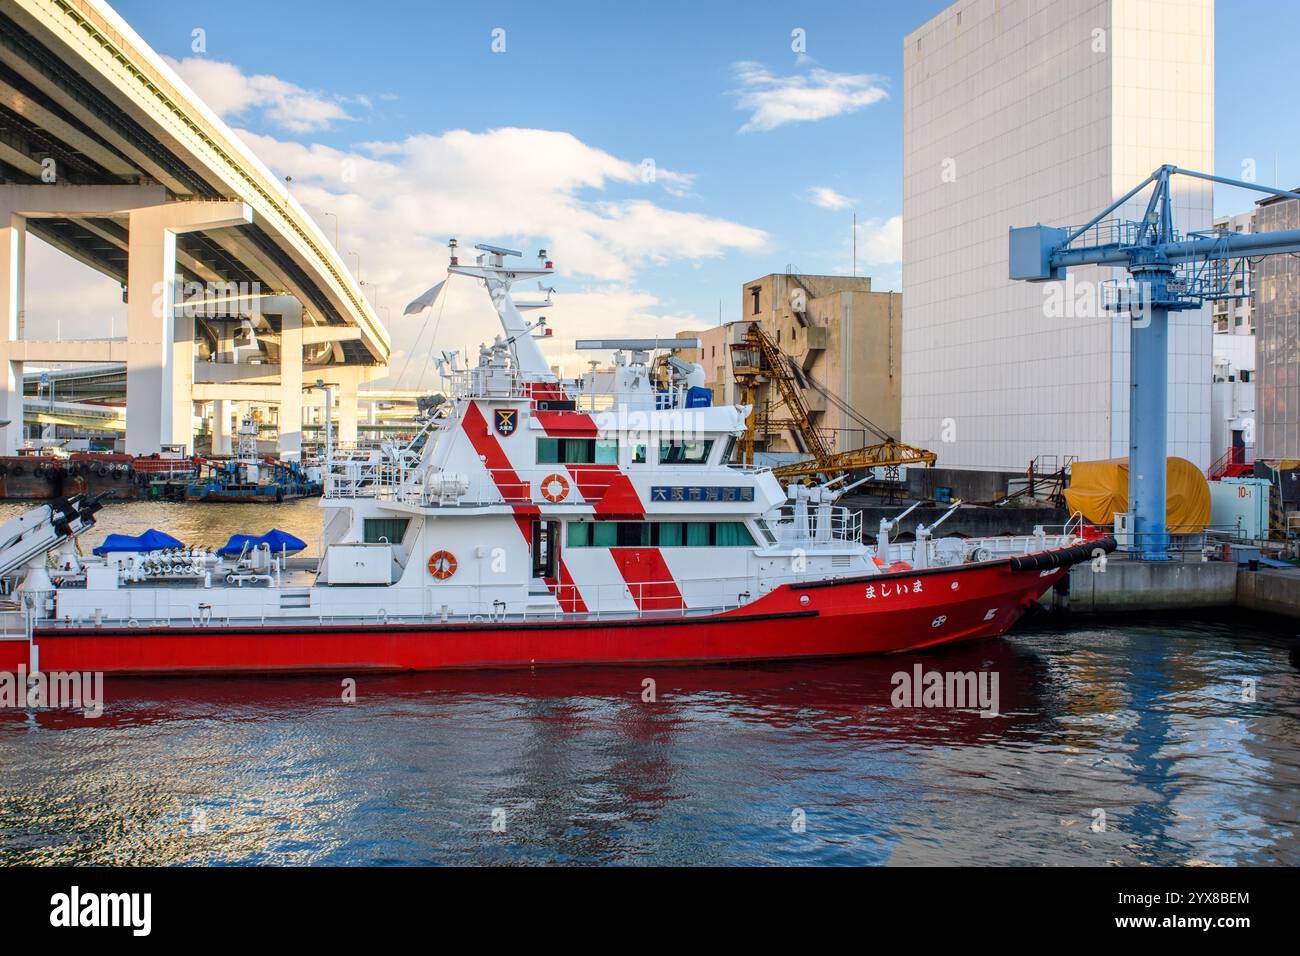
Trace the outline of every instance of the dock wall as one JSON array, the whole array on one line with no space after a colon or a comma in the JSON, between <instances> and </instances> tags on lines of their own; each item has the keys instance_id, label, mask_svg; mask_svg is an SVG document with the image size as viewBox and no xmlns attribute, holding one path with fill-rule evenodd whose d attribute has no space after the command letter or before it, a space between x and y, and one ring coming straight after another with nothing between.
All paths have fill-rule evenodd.
<instances>
[{"instance_id":1,"label":"dock wall","mask_svg":"<svg viewBox=\"0 0 1300 956\"><path fill-rule=\"evenodd\" d=\"M1084 613L1110 613L1131 610L1171 610L1233 606L1237 597L1237 565L1224 562L1182 562L1152 563L1111 557L1105 564L1105 570L1096 569L1089 563L1074 566L1070 575L1069 608L1074 611Z\"/></svg>"},{"instance_id":2,"label":"dock wall","mask_svg":"<svg viewBox=\"0 0 1300 956\"><path fill-rule=\"evenodd\" d=\"M1300 619L1300 570L1265 569L1250 571L1246 567L1223 561L1151 563L1112 556L1107 559L1104 572L1088 563L1075 566L1070 573L1068 598L1051 590L1039 600L1044 606L1076 613L1112 614L1133 611L1187 610L1236 607Z\"/></svg>"},{"instance_id":3,"label":"dock wall","mask_svg":"<svg viewBox=\"0 0 1300 956\"><path fill-rule=\"evenodd\" d=\"M1300 571L1264 569L1253 571L1243 568L1238 572L1236 601L1237 605L1252 610L1300 618Z\"/></svg>"}]
</instances>

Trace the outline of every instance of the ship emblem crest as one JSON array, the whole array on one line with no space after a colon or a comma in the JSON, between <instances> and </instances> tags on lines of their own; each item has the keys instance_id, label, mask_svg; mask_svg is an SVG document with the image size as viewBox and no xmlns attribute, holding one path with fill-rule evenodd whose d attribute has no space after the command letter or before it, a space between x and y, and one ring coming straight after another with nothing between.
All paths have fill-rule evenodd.
<instances>
[{"instance_id":1,"label":"ship emblem crest","mask_svg":"<svg viewBox=\"0 0 1300 956\"><path fill-rule=\"evenodd\" d=\"M497 433L505 437L512 435L516 428L517 422L517 409L496 409L494 412L494 427Z\"/></svg>"}]
</instances>

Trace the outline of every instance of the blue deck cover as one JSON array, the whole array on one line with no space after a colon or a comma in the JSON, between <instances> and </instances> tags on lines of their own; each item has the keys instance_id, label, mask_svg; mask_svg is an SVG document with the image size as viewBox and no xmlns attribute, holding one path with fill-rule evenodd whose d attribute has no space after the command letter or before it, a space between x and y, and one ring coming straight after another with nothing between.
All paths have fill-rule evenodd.
<instances>
[{"instance_id":1,"label":"blue deck cover","mask_svg":"<svg viewBox=\"0 0 1300 956\"><path fill-rule=\"evenodd\" d=\"M113 533L107 536L103 544L93 549L93 554L102 555L118 552L143 552L184 547L183 543L174 537L155 529L150 529L137 536Z\"/></svg>"},{"instance_id":2,"label":"blue deck cover","mask_svg":"<svg viewBox=\"0 0 1300 956\"><path fill-rule=\"evenodd\" d=\"M267 544L272 552L297 552L306 548L307 544L295 536L277 529L273 529L263 535L234 534L218 552L220 556L240 555L247 544L250 551Z\"/></svg>"}]
</instances>

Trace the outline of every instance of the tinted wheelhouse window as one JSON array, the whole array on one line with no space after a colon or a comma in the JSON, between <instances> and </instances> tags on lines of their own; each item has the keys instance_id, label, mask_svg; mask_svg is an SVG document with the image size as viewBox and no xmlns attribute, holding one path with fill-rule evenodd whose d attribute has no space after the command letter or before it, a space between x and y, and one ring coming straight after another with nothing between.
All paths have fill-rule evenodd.
<instances>
[{"instance_id":1,"label":"tinted wheelhouse window","mask_svg":"<svg viewBox=\"0 0 1300 956\"><path fill-rule=\"evenodd\" d=\"M659 446L659 459L661 464L707 464L713 443L712 439L696 441L683 441L675 440L667 442L661 442Z\"/></svg>"},{"instance_id":2,"label":"tinted wheelhouse window","mask_svg":"<svg viewBox=\"0 0 1300 956\"><path fill-rule=\"evenodd\" d=\"M738 439L734 436L730 436L727 440L724 451L719 462L724 465L731 463L735 447Z\"/></svg>"},{"instance_id":3,"label":"tinted wheelhouse window","mask_svg":"<svg viewBox=\"0 0 1300 956\"><path fill-rule=\"evenodd\" d=\"M537 463L542 464L618 464L618 441L583 438L538 438L537 443Z\"/></svg>"},{"instance_id":4,"label":"tinted wheelhouse window","mask_svg":"<svg viewBox=\"0 0 1300 956\"><path fill-rule=\"evenodd\" d=\"M367 518L363 522L363 539L365 543L381 543L400 544L404 537L409 522L407 518L389 519Z\"/></svg>"},{"instance_id":5,"label":"tinted wheelhouse window","mask_svg":"<svg viewBox=\"0 0 1300 956\"><path fill-rule=\"evenodd\" d=\"M753 546L755 542L747 526L742 522L629 522L597 521L569 524L566 539L568 547L738 547Z\"/></svg>"},{"instance_id":6,"label":"tinted wheelhouse window","mask_svg":"<svg viewBox=\"0 0 1300 956\"><path fill-rule=\"evenodd\" d=\"M651 545L651 527L645 523L637 523L625 522L617 524L616 540L619 547L646 547Z\"/></svg>"}]
</instances>

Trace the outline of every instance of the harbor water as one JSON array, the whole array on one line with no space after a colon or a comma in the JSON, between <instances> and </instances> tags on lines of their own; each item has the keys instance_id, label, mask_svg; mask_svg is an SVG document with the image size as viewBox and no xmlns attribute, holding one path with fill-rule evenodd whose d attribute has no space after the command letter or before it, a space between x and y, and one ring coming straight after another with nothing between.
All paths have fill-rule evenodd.
<instances>
[{"instance_id":1,"label":"harbor water","mask_svg":"<svg viewBox=\"0 0 1300 956\"><path fill-rule=\"evenodd\" d=\"M165 532L192 546L207 546L214 549L226 543L231 534L240 533L260 534L275 527L295 535L308 545L302 555L318 556L322 526L320 498L301 498L273 504L203 503L148 501L105 501L103 510L96 516L96 525L78 539L80 547L86 552L101 543L109 533L139 534L152 528ZM0 501L0 524L37 506L40 502Z\"/></svg>"},{"instance_id":2,"label":"harbor water","mask_svg":"<svg viewBox=\"0 0 1300 956\"><path fill-rule=\"evenodd\" d=\"M1294 865L1300 862L1300 683L1289 631L1238 616L1216 621L1150 615L1109 620L1026 621L1009 636L921 655L761 666L602 668L380 676L210 679L108 679L100 717L64 710L0 709L0 864L877 864ZM316 501L270 506L110 504L95 532L161 529L193 543L219 544L229 533L281 527L314 544L320 530ZM898 678L920 670L997 675L997 717L972 708L894 706Z\"/></svg>"}]
</instances>

